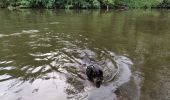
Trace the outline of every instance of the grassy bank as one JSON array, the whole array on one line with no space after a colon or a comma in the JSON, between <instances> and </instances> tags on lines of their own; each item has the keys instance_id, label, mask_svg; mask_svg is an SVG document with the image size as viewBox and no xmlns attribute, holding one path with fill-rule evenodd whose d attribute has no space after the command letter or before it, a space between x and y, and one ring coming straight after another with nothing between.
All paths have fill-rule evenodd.
<instances>
[{"instance_id":1,"label":"grassy bank","mask_svg":"<svg viewBox=\"0 0 170 100\"><path fill-rule=\"evenodd\" d=\"M0 0L0 7L6 8L7 7L11 7L28 8L62 8L66 9L71 8L69 9L76 8L74 9L79 8L85 9L94 8L99 8L97 9L104 8L138 8L170 8L170 0Z\"/></svg>"}]
</instances>

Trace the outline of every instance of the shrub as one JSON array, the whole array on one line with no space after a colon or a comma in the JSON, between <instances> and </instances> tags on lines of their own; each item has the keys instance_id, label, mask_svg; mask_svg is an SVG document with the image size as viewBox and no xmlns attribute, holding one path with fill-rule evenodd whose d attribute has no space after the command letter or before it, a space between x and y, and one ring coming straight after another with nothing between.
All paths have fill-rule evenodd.
<instances>
[{"instance_id":1,"label":"shrub","mask_svg":"<svg viewBox=\"0 0 170 100\"><path fill-rule=\"evenodd\" d=\"M143 8L160 7L168 7L170 4L170 0L0 0L0 6L3 7L13 6L26 7L30 7L47 8L68 8L66 9L73 8L87 8L85 9L91 8L95 8L110 7L114 7L118 5L122 5L126 6L130 8Z\"/></svg>"},{"instance_id":2,"label":"shrub","mask_svg":"<svg viewBox=\"0 0 170 100\"><path fill-rule=\"evenodd\" d=\"M148 8L155 7L162 1L158 0L117 0L117 2L116 0L117 4L122 4L126 5L131 8Z\"/></svg>"}]
</instances>

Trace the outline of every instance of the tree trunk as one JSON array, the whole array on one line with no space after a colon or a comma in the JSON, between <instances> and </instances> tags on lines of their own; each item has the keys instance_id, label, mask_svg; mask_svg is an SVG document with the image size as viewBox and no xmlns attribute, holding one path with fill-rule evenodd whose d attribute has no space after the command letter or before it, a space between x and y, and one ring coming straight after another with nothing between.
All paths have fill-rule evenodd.
<instances>
[{"instance_id":1,"label":"tree trunk","mask_svg":"<svg viewBox=\"0 0 170 100\"><path fill-rule=\"evenodd\" d=\"M107 13L109 9L108 5L107 4L106 8L107 6Z\"/></svg>"}]
</instances>

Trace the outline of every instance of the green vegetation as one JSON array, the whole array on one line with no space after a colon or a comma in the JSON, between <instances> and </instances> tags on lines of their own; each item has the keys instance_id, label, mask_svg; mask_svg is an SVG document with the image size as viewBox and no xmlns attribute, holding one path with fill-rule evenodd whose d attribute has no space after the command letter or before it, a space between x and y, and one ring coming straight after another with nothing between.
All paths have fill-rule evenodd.
<instances>
[{"instance_id":1,"label":"green vegetation","mask_svg":"<svg viewBox=\"0 0 170 100\"><path fill-rule=\"evenodd\" d=\"M81 8L85 9L92 8L125 8L151 8L156 7L169 8L170 6L170 0L0 0L0 7L11 7L28 8L65 8L69 9L76 8Z\"/></svg>"}]
</instances>

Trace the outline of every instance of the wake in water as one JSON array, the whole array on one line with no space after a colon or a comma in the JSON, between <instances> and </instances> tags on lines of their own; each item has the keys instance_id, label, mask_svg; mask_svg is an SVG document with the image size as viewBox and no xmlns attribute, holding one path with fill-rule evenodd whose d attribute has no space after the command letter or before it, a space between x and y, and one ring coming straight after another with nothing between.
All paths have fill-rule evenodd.
<instances>
[{"instance_id":1,"label":"wake in water","mask_svg":"<svg viewBox=\"0 0 170 100\"><path fill-rule=\"evenodd\" d=\"M131 76L131 72L130 68L133 64L130 59L124 56L119 56L109 51L104 51L97 53L92 51L88 49L72 49L64 48L64 49L57 51L44 54L38 53L32 54L34 53L29 54L35 58L35 60L42 61L40 60L47 61L53 61L48 64L48 65L40 67L36 67L36 69L32 70L31 74L36 75L33 73L40 73L40 76L36 78L37 79L30 81L33 83L29 83L29 80L24 82L21 81L21 86L20 84L18 88L13 87L17 92L19 87L21 88L27 86L34 86L36 82L42 81L46 85L40 84L38 88L35 88L32 93L41 92L46 93L46 92L42 90L48 90L45 88L41 89L41 87L47 86L46 84L47 82L50 87L53 83L54 87L59 86L63 88L61 89L50 88L52 92L53 91L60 91L63 95L63 97L67 97L71 100L117 100L117 96L115 93L116 90L125 83L129 81ZM101 67L104 73L104 81L101 86L100 88L96 88L91 82L89 82L85 74L85 68L84 63L88 64L88 61L82 59L83 52L86 52L89 56L91 61L96 63L97 64ZM8 94L12 99L14 95L10 95L10 91L6 91L6 92L0 94L3 96L0 96L5 98L8 92ZM28 91L28 89L23 89L20 93L26 93L22 91ZM62 76L62 78L56 79L54 78ZM25 78L23 75L20 79ZM54 94L52 97L57 98ZM29 91L32 91L32 90L29 89ZM17 96L20 97L20 95ZM37 98L36 95L35 98ZM43 70L41 69L44 68ZM30 71L29 69L28 72Z\"/></svg>"},{"instance_id":2,"label":"wake in water","mask_svg":"<svg viewBox=\"0 0 170 100\"><path fill-rule=\"evenodd\" d=\"M131 72L130 67L133 63L132 64L131 60L126 57L122 56L117 56L115 55L114 57L112 56L114 60L116 63L117 68L118 68L116 72L110 74L114 77L112 77L112 81L110 78L109 81L104 84L100 89L87 89L88 91L87 90L88 96L88 100L117 100L117 97L115 93L114 93L117 89L118 88L123 84L129 81L131 76ZM109 74L108 72L107 74Z\"/></svg>"},{"instance_id":3,"label":"wake in water","mask_svg":"<svg viewBox=\"0 0 170 100\"><path fill-rule=\"evenodd\" d=\"M124 56L118 56L112 52L108 51L102 51L101 56L100 54L100 59L97 59L97 57L95 53L90 50L79 50L80 56L82 56L82 52L86 52L89 56L93 62L94 62L100 65L103 70L104 76L104 81L100 88L97 88L91 83L87 80L87 77L84 77L85 80L83 81L84 85L84 92L78 93L75 98L81 100L117 100L117 97L115 93L114 93L117 89L118 88L125 83L129 81L131 76L131 72L130 68L133 64L131 60L128 58ZM87 66L89 61L83 60L77 58L69 57L72 58L73 62L77 62L79 65L84 65L85 62ZM82 68L84 71L84 67L82 66L81 66L81 70ZM83 76L83 72L81 75Z\"/></svg>"}]
</instances>

